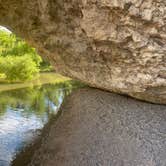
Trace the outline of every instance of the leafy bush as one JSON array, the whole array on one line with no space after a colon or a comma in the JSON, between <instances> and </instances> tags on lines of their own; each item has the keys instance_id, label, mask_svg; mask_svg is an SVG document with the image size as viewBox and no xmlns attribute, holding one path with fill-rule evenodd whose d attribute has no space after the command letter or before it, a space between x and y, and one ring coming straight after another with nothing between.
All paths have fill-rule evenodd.
<instances>
[{"instance_id":1,"label":"leafy bush","mask_svg":"<svg viewBox=\"0 0 166 166\"><path fill-rule=\"evenodd\" d=\"M41 57L38 55L35 49L35 48L30 47L27 43L14 35L14 34L6 32L1 30L0 33L0 56L6 57L7 56L25 56L23 55L28 54L38 66L39 66L42 61Z\"/></svg>"},{"instance_id":2,"label":"leafy bush","mask_svg":"<svg viewBox=\"0 0 166 166\"><path fill-rule=\"evenodd\" d=\"M39 68L42 61L41 57L37 54L35 49L31 47L24 41L14 35L14 34L0 30L0 73L4 74L6 75L6 79L12 81L23 81L32 79L39 71Z\"/></svg>"},{"instance_id":3,"label":"leafy bush","mask_svg":"<svg viewBox=\"0 0 166 166\"><path fill-rule=\"evenodd\" d=\"M12 81L22 81L31 80L39 71L39 69L37 65L32 59L29 55L25 55L20 57L16 56L12 56L0 57L0 72L5 74L6 75L6 79Z\"/></svg>"}]
</instances>

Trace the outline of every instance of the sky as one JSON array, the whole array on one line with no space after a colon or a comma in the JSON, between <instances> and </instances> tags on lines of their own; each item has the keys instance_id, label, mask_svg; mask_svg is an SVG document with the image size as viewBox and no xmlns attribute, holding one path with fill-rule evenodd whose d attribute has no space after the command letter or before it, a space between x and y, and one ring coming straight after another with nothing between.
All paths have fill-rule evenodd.
<instances>
[{"instance_id":1,"label":"sky","mask_svg":"<svg viewBox=\"0 0 166 166\"><path fill-rule=\"evenodd\" d=\"M2 26L0 26L0 30L3 30L8 32L11 33L11 31L6 28Z\"/></svg>"}]
</instances>

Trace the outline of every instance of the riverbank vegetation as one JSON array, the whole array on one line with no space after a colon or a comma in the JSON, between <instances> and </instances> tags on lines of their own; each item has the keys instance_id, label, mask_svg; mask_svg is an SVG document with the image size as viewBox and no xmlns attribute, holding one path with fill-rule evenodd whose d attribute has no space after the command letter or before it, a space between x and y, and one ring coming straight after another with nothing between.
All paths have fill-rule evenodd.
<instances>
[{"instance_id":1,"label":"riverbank vegetation","mask_svg":"<svg viewBox=\"0 0 166 166\"><path fill-rule=\"evenodd\" d=\"M66 82L71 81L71 79L58 74L53 71L53 67L45 60L44 60L38 55L36 50L28 45L25 41L21 39L11 32L6 29L0 27L0 92L5 91L13 90L23 88L29 87L40 86L46 84L57 84Z\"/></svg>"},{"instance_id":2,"label":"riverbank vegetation","mask_svg":"<svg viewBox=\"0 0 166 166\"><path fill-rule=\"evenodd\" d=\"M34 79L38 74L39 72L46 71L51 71L52 69L51 65L46 61L42 60L42 59L37 53L35 49L35 48L30 47L26 42L18 37L12 33L5 31L1 29L0 32L0 78L10 82L25 82L25 81Z\"/></svg>"}]
</instances>

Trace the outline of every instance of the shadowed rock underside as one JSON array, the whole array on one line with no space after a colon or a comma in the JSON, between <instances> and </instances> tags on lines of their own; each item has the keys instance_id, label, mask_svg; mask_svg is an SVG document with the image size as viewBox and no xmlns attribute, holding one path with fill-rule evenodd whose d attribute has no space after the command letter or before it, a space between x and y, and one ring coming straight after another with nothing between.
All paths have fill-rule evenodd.
<instances>
[{"instance_id":1,"label":"shadowed rock underside","mask_svg":"<svg viewBox=\"0 0 166 166\"><path fill-rule=\"evenodd\" d=\"M129 95L140 99L156 103L161 103L166 104L166 28L166 0L69 0L27 0L0 0L0 24L8 27L14 32L28 41L32 46L36 47L41 56L47 57L54 66L57 72L70 77L78 79L94 87Z\"/></svg>"}]
</instances>

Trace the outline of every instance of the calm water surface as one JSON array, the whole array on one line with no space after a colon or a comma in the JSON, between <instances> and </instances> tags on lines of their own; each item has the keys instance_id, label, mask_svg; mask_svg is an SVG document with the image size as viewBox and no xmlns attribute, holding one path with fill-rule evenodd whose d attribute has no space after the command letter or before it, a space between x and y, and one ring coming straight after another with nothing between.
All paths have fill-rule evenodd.
<instances>
[{"instance_id":1,"label":"calm water surface","mask_svg":"<svg viewBox=\"0 0 166 166\"><path fill-rule=\"evenodd\" d=\"M17 154L23 150L26 147L31 144L36 137L41 134L41 130L51 117L56 115L61 104L66 96L71 93L72 89L79 86L70 81L65 83L57 84L52 84L34 87L35 88L28 88L8 91L0 93L0 166L9 166L12 162Z\"/></svg>"}]
</instances>

